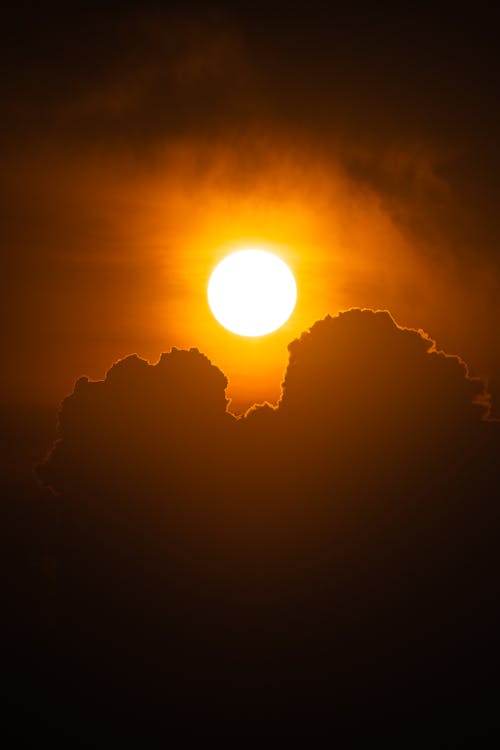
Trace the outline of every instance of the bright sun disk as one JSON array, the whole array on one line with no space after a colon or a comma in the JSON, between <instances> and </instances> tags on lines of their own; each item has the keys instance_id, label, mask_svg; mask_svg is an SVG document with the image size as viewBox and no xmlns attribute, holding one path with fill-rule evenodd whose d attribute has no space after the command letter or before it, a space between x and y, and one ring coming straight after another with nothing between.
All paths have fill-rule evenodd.
<instances>
[{"instance_id":1,"label":"bright sun disk","mask_svg":"<svg viewBox=\"0 0 500 750\"><path fill-rule=\"evenodd\" d=\"M208 286L208 302L214 316L220 324L230 331L243 336L254 337L268 334L278 329L288 320L296 304L297 290L294 276L284 261L270 252L253 249L248 249L235 252L225 257L216 267L211 275Z\"/></svg>"}]
</instances>

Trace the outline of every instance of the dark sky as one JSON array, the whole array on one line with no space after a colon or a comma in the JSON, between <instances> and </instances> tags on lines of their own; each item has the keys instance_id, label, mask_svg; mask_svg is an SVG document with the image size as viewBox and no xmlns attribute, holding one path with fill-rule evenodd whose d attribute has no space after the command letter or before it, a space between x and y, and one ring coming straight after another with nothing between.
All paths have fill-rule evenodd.
<instances>
[{"instance_id":1,"label":"dark sky","mask_svg":"<svg viewBox=\"0 0 500 750\"><path fill-rule=\"evenodd\" d=\"M5 15L1 33L2 159L2 304L5 327L4 402L57 403L82 373L101 378L113 361L134 351L154 361L172 345L199 346L228 374L236 407L279 395L279 382L286 363L286 344L317 319L353 306L389 309L401 324L427 329L444 349L464 356L474 371L491 378L494 391L499 379L498 126L498 49L495 26L486 8L382 8L377 4L324 9L310 4L186 4L168 9L149 4L102 10L88 6L65 11L20 6ZM221 247L248 239L290 247L302 306L282 337L256 351L223 336L211 321L204 298L205 281Z\"/></svg>"}]
</instances>

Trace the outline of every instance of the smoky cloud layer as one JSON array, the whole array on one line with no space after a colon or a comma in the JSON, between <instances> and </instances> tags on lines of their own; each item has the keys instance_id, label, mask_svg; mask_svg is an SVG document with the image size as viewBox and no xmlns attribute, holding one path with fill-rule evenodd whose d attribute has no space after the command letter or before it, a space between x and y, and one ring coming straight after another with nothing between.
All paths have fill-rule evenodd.
<instances>
[{"instance_id":1,"label":"smoky cloud layer","mask_svg":"<svg viewBox=\"0 0 500 750\"><path fill-rule=\"evenodd\" d=\"M94 708L130 706L141 717L160 710L173 717L284 718L299 710L303 716L340 716L345 711L378 710L389 702L393 710L410 713L437 702L471 706L494 649L495 620L490 594L496 563L499 425L489 418L490 400L483 381L471 377L463 360L440 351L427 333L399 327L388 313L354 309L318 322L292 344L279 405L258 405L239 420L227 412L226 377L198 351L171 350L154 366L134 355L114 364L103 382L80 379L60 410L58 439L37 474L58 495L60 548L59 610L56 634L64 659L55 662L59 680L77 691L67 710L77 713L86 695L93 695ZM106 687L98 687L93 670L97 662Z\"/></svg>"},{"instance_id":2,"label":"smoky cloud layer","mask_svg":"<svg viewBox=\"0 0 500 750\"><path fill-rule=\"evenodd\" d=\"M135 150L139 157L154 158L155 149L177 135L214 144L221 140L270 140L272 148L283 143L288 150L317 147L326 162L340 160L354 179L371 186L386 200L397 219L417 232L452 232L452 240L475 254L494 250L498 227L494 209L498 174L496 78L498 61L495 36L486 16L473 17L456 9L454 13L392 11L387 16L368 9L329 11L313 8L236 10L220 5L210 8L188 4L185 10L162 10L152 6L120 12L83 10L73 18L34 11L13 16L4 26L3 52L6 62L2 74L6 114L3 122L7 145L33 140L42 147L53 137L74 146ZM443 188L436 201L436 184Z\"/></svg>"}]
</instances>

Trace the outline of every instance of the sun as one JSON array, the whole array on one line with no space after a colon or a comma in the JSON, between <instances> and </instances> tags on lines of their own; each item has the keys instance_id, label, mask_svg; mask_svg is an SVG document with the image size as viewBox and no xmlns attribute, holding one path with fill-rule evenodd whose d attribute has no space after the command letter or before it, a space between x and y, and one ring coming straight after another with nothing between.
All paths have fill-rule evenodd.
<instances>
[{"instance_id":1,"label":"sun","mask_svg":"<svg viewBox=\"0 0 500 750\"><path fill-rule=\"evenodd\" d=\"M290 269L282 259L272 253L256 249L245 249L226 256L216 267L211 275L208 286L208 300L211 311L218 322L228 330L241 336L254 337L266 335L280 328L289 318L295 307L297 296L296 282Z\"/></svg>"}]
</instances>

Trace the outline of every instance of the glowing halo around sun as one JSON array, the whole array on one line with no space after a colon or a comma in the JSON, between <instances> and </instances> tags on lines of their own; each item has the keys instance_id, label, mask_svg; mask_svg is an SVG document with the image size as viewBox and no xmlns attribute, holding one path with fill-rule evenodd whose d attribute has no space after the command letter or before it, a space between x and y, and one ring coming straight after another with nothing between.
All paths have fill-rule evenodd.
<instances>
[{"instance_id":1,"label":"glowing halo around sun","mask_svg":"<svg viewBox=\"0 0 500 750\"><path fill-rule=\"evenodd\" d=\"M229 331L242 336L255 337L266 335L280 328L289 318L295 307L297 296L297 288L293 274L285 262L271 252L255 249L247 249L232 253L219 262L211 275L208 286L208 300L211 311L218 322Z\"/></svg>"}]
</instances>

